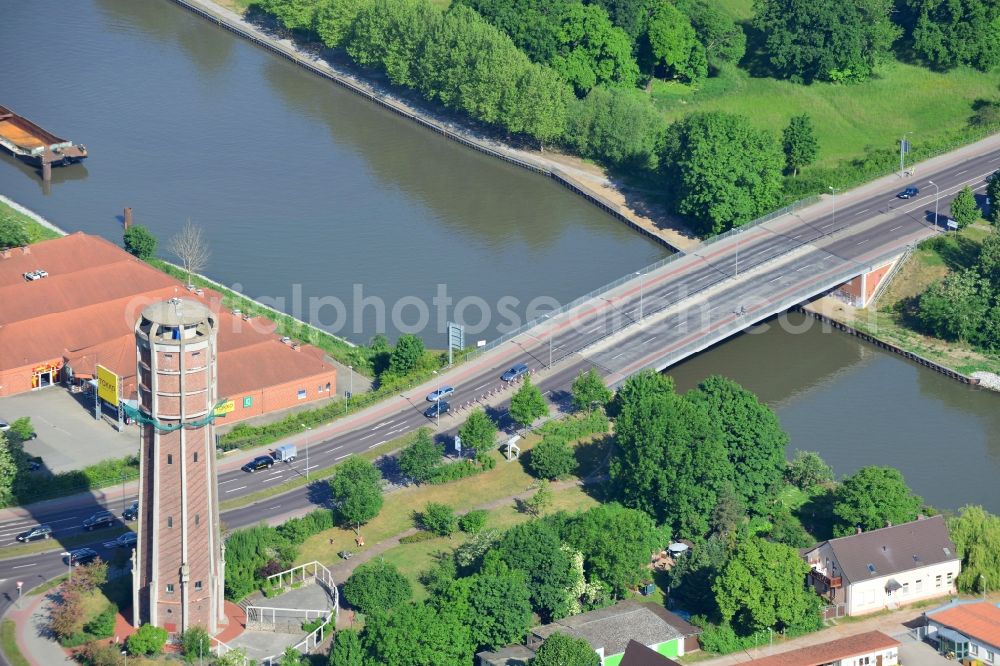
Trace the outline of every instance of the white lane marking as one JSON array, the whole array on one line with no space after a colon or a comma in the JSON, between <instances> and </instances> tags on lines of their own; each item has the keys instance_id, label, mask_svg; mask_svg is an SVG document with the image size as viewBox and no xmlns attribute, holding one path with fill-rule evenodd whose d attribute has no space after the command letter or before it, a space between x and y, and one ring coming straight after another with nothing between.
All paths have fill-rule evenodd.
<instances>
[{"instance_id":1,"label":"white lane marking","mask_svg":"<svg viewBox=\"0 0 1000 666\"><path fill-rule=\"evenodd\" d=\"M834 223L832 221L831 223L824 225L823 225L819 228L826 228L830 226L833 226Z\"/></svg>"},{"instance_id":2,"label":"white lane marking","mask_svg":"<svg viewBox=\"0 0 1000 666\"><path fill-rule=\"evenodd\" d=\"M384 435L391 435L396 433L401 432L407 429L407 426L402 426L402 427L385 432Z\"/></svg>"},{"instance_id":3,"label":"white lane marking","mask_svg":"<svg viewBox=\"0 0 1000 666\"><path fill-rule=\"evenodd\" d=\"M389 440L384 440L370 446L369 449L374 448L378 446L387 442Z\"/></svg>"},{"instance_id":4,"label":"white lane marking","mask_svg":"<svg viewBox=\"0 0 1000 666\"><path fill-rule=\"evenodd\" d=\"M275 509L280 508L281 505L275 505L271 507L265 510L269 511Z\"/></svg>"},{"instance_id":5,"label":"white lane marking","mask_svg":"<svg viewBox=\"0 0 1000 666\"><path fill-rule=\"evenodd\" d=\"M373 437L379 434L380 433L374 432L373 432L369 434L358 439L362 440L369 439L367 438Z\"/></svg>"},{"instance_id":6,"label":"white lane marking","mask_svg":"<svg viewBox=\"0 0 1000 666\"><path fill-rule=\"evenodd\" d=\"M672 328L677 328L686 323L686 320L680 320L682 321L678 321Z\"/></svg>"},{"instance_id":7,"label":"white lane marking","mask_svg":"<svg viewBox=\"0 0 1000 666\"><path fill-rule=\"evenodd\" d=\"M954 174L955 175L957 176L965 173L969 170L968 169L964 169L966 170L959 171Z\"/></svg>"},{"instance_id":8,"label":"white lane marking","mask_svg":"<svg viewBox=\"0 0 1000 666\"><path fill-rule=\"evenodd\" d=\"M871 239L864 239L856 243L856 245L860 245L865 243L869 241Z\"/></svg>"},{"instance_id":9,"label":"white lane marking","mask_svg":"<svg viewBox=\"0 0 1000 666\"><path fill-rule=\"evenodd\" d=\"M310 466L305 468L306 471L313 469L319 466L317 463L316 465L312 465Z\"/></svg>"},{"instance_id":10,"label":"white lane marking","mask_svg":"<svg viewBox=\"0 0 1000 666\"><path fill-rule=\"evenodd\" d=\"M903 225L897 225L897 226L890 229L890 231L894 231L899 229L902 228Z\"/></svg>"},{"instance_id":11,"label":"white lane marking","mask_svg":"<svg viewBox=\"0 0 1000 666\"><path fill-rule=\"evenodd\" d=\"M625 352L620 352L620 353L610 358L612 360L616 359L625 354Z\"/></svg>"},{"instance_id":12,"label":"white lane marking","mask_svg":"<svg viewBox=\"0 0 1000 666\"><path fill-rule=\"evenodd\" d=\"M811 267L811 264L810 264L799 267L793 272L799 272L799 271L807 269Z\"/></svg>"},{"instance_id":13,"label":"white lane marking","mask_svg":"<svg viewBox=\"0 0 1000 666\"><path fill-rule=\"evenodd\" d=\"M860 215L866 213L870 211L870 209L865 209L854 214L856 215Z\"/></svg>"},{"instance_id":14,"label":"white lane marking","mask_svg":"<svg viewBox=\"0 0 1000 666\"><path fill-rule=\"evenodd\" d=\"M771 283L775 282L780 279L783 276L779 275L774 278L768 281Z\"/></svg>"},{"instance_id":15,"label":"white lane marking","mask_svg":"<svg viewBox=\"0 0 1000 666\"><path fill-rule=\"evenodd\" d=\"M247 486L242 486L237 488L231 489L226 491L226 493L230 493L233 492L247 488Z\"/></svg>"},{"instance_id":16,"label":"white lane marking","mask_svg":"<svg viewBox=\"0 0 1000 666\"><path fill-rule=\"evenodd\" d=\"M382 422L374 426L369 430L376 430L385 426L395 423L398 419L393 419L391 420Z\"/></svg>"},{"instance_id":17,"label":"white lane marking","mask_svg":"<svg viewBox=\"0 0 1000 666\"><path fill-rule=\"evenodd\" d=\"M12 569L18 569L23 568L32 567L37 565L37 563L30 563L32 564L28 564L20 565L12 567Z\"/></svg>"},{"instance_id":18,"label":"white lane marking","mask_svg":"<svg viewBox=\"0 0 1000 666\"><path fill-rule=\"evenodd\" d=\"M988 161L993 162L1000 161L1000 157L997 157L990 160Z\"/></svg>"},{"instance_id":19,"label":"white lane marking","mask_svg":"<svg viewBox=\"0 0 1000 666\"><path fill-rule=\"evenodd\" d=\"M237 481L237 479L233 478L235 479L229 479L225 481L220 481L219 484L220 485Z\"/></svg>"},{"instance_id":20,"label":"white lane marking","mask_svg":"<svg viewBox=\"0 0 1000 666\"><path fill-rule=\"evenodd\" d=\"M472 389L473 391L477 391L487 386L488 386L493 382L488 382Z\"/></svg>"},{"instance_id":21,"label":"white lane marking","mask_svg":"<svg viewBox=\"0 0 1000 666\"><path fill-rule=\"evenodd\" d=\"M347 453L349 454L344 454L335 458L335 462L337 460L340 460L344 458L349 456L351 454Z\"/></svg>"},{"instance_id":22,"label":"white lane marking","mask_svg":"<svg viewBox=\"0 0 1000 666\"><path fill-rule=\"evenodd\" d=\"M656 339L657 336L653 336L649 338L642 343L643 345L647 344L652 341Z\"/></svg>"}]
</instances>

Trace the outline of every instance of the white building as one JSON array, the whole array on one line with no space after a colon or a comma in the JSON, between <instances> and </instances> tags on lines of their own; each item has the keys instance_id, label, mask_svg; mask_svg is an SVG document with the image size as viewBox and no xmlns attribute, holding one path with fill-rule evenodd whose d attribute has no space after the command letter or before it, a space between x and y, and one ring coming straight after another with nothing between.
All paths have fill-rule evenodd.
<instances>
[{"instance_id":1,"label":"white building","mask_svg":"<svg viewBox=\"0 0 1000 666\"><path fill-rule=\"evenodd\" d=\"M971 658L990 665L1000 664L1000 608L992 604L981 601L957 601L925 613L926 637L937 644L940 653L958 660Z\"/></svg>"},{"instance_id":2,"label":"white building","mask_svg":"<svg viewBox=\"0 0 1000 666\"><path fill-rule=\"evenodd\" d=\"M750 661L753 666L895 666L899 665L898 654L898 641L879 631L872 631L789 651Z\"/></svg>"},{"instance_id":3,"label":"white building","mask_svg":"<svg viewBox=\"0 0 1000 666\"><path fill-rule=\"evenodd\" d=\"M955 594L955 581L960 571L961 565L943 517L935 516L897 525L826 541L805 552L805 558L812 568L809 577L810 584L833 605L842 606L847 615L858 615L906 605L925 599Z\"/></svg>"}]
</instances>

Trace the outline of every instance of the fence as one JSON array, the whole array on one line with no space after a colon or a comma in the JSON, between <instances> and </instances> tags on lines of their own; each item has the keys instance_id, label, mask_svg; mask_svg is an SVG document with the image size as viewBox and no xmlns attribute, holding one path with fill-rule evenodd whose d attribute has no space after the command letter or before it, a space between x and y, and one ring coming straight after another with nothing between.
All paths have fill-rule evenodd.
<instances>
[{"instance_id":1,"label":"fence","mask_svg":"<svg viewBox=\"0 0 1000 666\"><path fill-rule=\"evenodd\" d=\"M326 609L304 609L249 605L245 607L246 613L246 630L255 631L283 633L296 633L300 628L302 624L322 618L324 624L328 622L334 614L332 610Z\"/></svg>"}]
</instances>

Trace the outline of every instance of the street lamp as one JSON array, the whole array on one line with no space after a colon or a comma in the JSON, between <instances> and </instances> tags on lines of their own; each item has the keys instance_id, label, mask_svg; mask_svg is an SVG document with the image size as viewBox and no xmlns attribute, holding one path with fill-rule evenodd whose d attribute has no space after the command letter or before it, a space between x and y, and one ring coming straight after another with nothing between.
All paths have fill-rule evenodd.
<instances>
[{"instance_id":1,"label":"street lamp","mask_svg":"<svg viewBox=\"0 0 1000 666\"><path fill-rule=\"evenodd\" d=\"M935 202L934 223L936 229L939 225L938 208L939 200L939 186L932 181L928 181L929 184L934 186L936 191L935 196Z\"/></svg>"},{"instance_id":2,"label":"street lamp","mask_svg":"<svg viewBox=\"0 0 1000 666\"><path fill-rule=\"evenodd\" d=\"M346 400L345 401L345 413L349 413L350 401L353 395L353 365L349 365L349 388Z\"/></svg>"},{"instance_id":3,"label":"street lamp","mask_svg":"<svg viewBox=\"0 0 1000 666\"><path fill-rule=\"evenodd\" d=\"M640 322L643 318L643 299L644 279L644 275L641 271L637 271L634 275L639 276L640 280L640 292L639 315Z\"/></svg>"},{"instance_id":4,"label":"street lamp","mask_svg":"<svg viewBox=\"0 0 1000 666\"><path fill-rule=\"evenodd\" d=\"M70 552L65 551L60 554L66 558L68 567L68 576L71 580L72 574L72 557Z\"/></svg>"},{"instance_id":5,"label":"street lamp","mask_svg":"<svg viewBox=\"0 0 1000 666\"><path fill-rule=\"evenodd\" d=\"M837 189L832 186L828 186L830 191L832 192L832 225L835 226L836 222L836 213L835 200Z\"/></svg>"},{"instance_id":6,"label":"street lamp","mask_svg":"<svg viewBox=\"0 0 1000 666\"><path fill-rule=\"evenodd\" d=\"M308 482L309 476L309 444L307 440L304 444L305 455L306 459L306 465L305 474ZM300 422L300 426L307 430L312 430L310 428L301 423Z\"/></svg>"},{"instance_id":7,"label":"street lamp","mask_svg":"<svg viewBox=\"0 0 1000 666\"><path fill-rule=\"evenodd\" d=\"M906 137L914 133L910 131L904 134L900 141L900 176L904 178L906 174L905 169L905 156L909 151L909 143Z\"/></svg>"}]
</instances>

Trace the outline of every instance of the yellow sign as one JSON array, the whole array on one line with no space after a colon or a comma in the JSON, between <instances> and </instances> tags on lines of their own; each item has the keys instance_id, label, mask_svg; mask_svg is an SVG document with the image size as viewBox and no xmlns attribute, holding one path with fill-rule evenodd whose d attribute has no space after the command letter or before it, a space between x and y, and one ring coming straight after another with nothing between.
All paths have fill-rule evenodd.
<instances>
[{"instance_id":1,"label":"yellow sign","mask_svg":"<svg viewBox=\"0 0 1000 666\"><path fill-rule=\"evenodd\" d=\"M223 416L234 411L235 409L235 401L230 399L220 404L215 408L213 412L215 416Z\"/></svg>"},{"instance_id":2,"label":"yellow sign","mask_svg":"<svg viewBox=\"0 0 1000 666\"><path fill-rule=\"evenodd\" d=\"M99 398L107 402L113 406L117 407L119 403L119 377L104 366L97 365L98 393Z\"/></svg>"}]
</instances>

